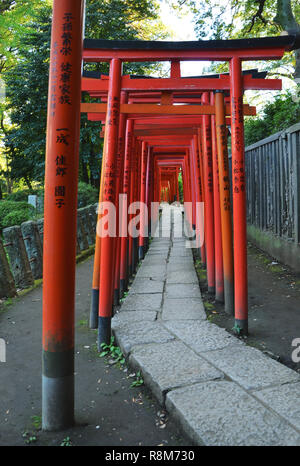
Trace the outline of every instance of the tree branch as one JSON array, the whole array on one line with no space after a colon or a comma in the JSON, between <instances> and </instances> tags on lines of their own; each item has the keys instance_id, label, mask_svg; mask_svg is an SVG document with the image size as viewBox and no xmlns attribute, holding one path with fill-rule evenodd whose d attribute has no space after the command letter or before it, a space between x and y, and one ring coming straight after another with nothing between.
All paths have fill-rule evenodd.
<instances>
[{"instance_id":1,"label":"tree branch","mask_svg":"<svg viewBox=\"0 0 300 466\"><path fill-rule=\"evenodd\" d=\"M254 16L253 16L251 21L251 25L248 31L247 31L249 34L254 26L256 19L258 18L265 24L267 24L267 20L262 16L266 0L256 0L256 3L259 3L259 6L257 11Z\"/></svg>"}]
</instances>

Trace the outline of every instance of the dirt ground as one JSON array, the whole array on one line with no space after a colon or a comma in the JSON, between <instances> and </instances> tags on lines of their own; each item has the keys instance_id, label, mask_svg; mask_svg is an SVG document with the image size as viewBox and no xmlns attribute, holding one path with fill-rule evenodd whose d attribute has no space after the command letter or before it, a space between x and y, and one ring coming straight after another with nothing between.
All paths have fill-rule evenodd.
<instances>
[{"instance_id":1,"label":"dirt ground","mask_svg":"<svg viewBox=\"0 0 300 466\"><path fill-rule=\"evenodd\" d=\"M96 350L96 331L88 329L88 320L90 295L89 291L91 282L93 257L77 266L76 310L75 399L77 427L56 433L41 432L41 358L42 288L40 287L15 300L0 313L0 337L6 341L6 363L0 363L0 445L46 445L57 446L61 445L112 446L155 446L159 445L174 446L191 446L190 442L178 431L177 427L143 386L131 387L136 378L127 367L118 368L110 358L100 358Z\"/></svg>"},{"instance_id":2,"label":"dirt ground","mask_svg":"<svg viewBox=\"0 0 300 466\"><path fill-rule=\"evenodd\" d=\"M259 349L289 367L300 372L300 363L292 362L291 355L293 350L292 343L293 339L300 338L300 274L296 274L289 268L261 251L249 243L248 248L248 276L249 298L249 336L244 338L246 343ZM202 296L209 320L233 333L234 318L226 314L221 303L216 302L212 296L207 293L206 276L205 269L196 261Z\"/></svg>"}]
</instances>

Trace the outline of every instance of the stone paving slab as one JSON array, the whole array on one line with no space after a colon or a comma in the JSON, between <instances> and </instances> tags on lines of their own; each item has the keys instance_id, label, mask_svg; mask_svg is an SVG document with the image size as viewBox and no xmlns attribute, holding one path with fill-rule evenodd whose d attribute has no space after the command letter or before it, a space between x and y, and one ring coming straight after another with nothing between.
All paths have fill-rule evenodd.
<instances>
[{"instance_id":1,"label":"stone paving slab","mask_svg":"<svg viewBox=\"0 0 300 466\"><path fill-rule=\"evenodd\" d=\"M164 301L162 311L162 320L195 320L200 319L205 320L206 316L201 298L165 298Z\"/></svg>"},{"instance_id":2,"label":"stone paving slab","mask_svg":"<svg viewBox=\"0 0 300 466\"><path fill-rule=\"evenodd\" d=\"M192 439L197 443L203 443L208 446L266 446L295 445L300 446L300 435L281 418L266 408L241 388L234 383L225 381L203 383L170 391L166 398L166 408L179 422Z\"/></svg>"},{"instance_id":3,"label":"stone paving slab","mask_svg":"<svg viewBox=\"0 0 300 466\"><path fill-rule=\"evenodd\" d=\"M146 256L142 263L143 266L164 265L166 265L167 261L166 263L167 259L165 257L161 257L161 255L157 255L159 254L155 255L149 255L151 256L146 255Z\"/></svg>"},{"instance_id":4,"label":"stone paving slab","mask_svg":"<svg viewBox=\"0 0 300 466\"><path fill-rule=\"evenodd\" d=\"M136 277L132 285L129 290L128 295L133 294L144 294L145 292L150 293L161 293L163 292L164 284L162 281L155 280L148 278L138 278Z\"/></svg>"},{"instance_id":5,"label":"stone paving slab","mask_svg":"<svg viewBox=\"0 0 300 466\"><path fill-rule=\"evenodd\" d=\"M165 327L169 330L198 354L208 351L211 351L223 348L232 345L241 346L245 344L235 337L231 335L225 330L207 321L168 321L164 323ZM236 348L232 348L232 351L236 351Z\"/></svg>"},{"instance_id":6,"label":"stone paving slab","mask_svg":"<svg viewBox=\"0 0 300 466\"><path fill-rule=\"evenodd\" d=\"M127 311L117 312L112 319L112 329L115 329L121 326L126 325L133 322L152 321L155 321L157 317L157 312L153 311L143 311L137 310L139 311Z\"/></svg>"},{"instance_id":7,"label":"stone paving slab","mask_svg":"<svg viewBox=\"0 0 300 466\"><path fill-rule=\"evenodd\" d=\"M114 329L114 333L117 341L123 353L123 354L127 355L131 352L133 348L139 345L146 345L145 348L152 343L158 344L162 343L167 342L175 338L157 321L153 322L143 321L142 322L132 323L125 324L121 326Z\"/></svg>"},{"instance_id":8,"label":"stone paving slab","mask_svg":"<svg viewBox=\"0 0 300 466\"><path fill-rule=\"evenodd\" d=\"M195 270L178 270L176 271L171 271L168 273L167 280L167 284L172 283L198 283L198 279Z\"/></svg>"},{"instance_id":9,"label":"stone paving slab","mask_svg":"<svg viewBox=\"0 0 300 466\"><path fill-rule=\"evenodd\" d=\"M154 249L149 249L147 253L147 257L151 257L156 256L162 257L161 258L166 260L168 256L169 252L168 250L164 251L162 251Z\"/></svg>"},{"instance_id":10,"label":"stone paving slab","mask_svg":"<svg viewBox=\"0 0 300 466\"><path fill-rule=\"evenodd\" d=\"M144 265L146 266L141 266L138 270L136 274L136 277L140 278L144 278L146 277L155 279L160 280L164 280L166 276L166 265Z\"/></svg>"},{"instance_id":11,"label":"stone paving slab","mask_svg":"<svg viewBox=\"0 0 300 466\"><path fill-rule=\"evenodd\" d=\"M175 251L172 247L170 254L170 258L177 257L190 257L192 260L192 254L191 249L187 248L181 249L183 248L179 248L176 250Z\"/></svg>"},{"instance_id":12,"label":"stone paving slab","mask_svg":"<svg viewBox=\"0 0 300 466\"><path fill-rule=\"evenodd\" d=\"M136 368L142 371L145 382L153 392L162 405L164 401L165 392L173 388L198 382L222 378L223 374L189 349L182 343L178 341L172 341L167 343L143 346L135 349L130 356L130 363Z\"/></svg>"},{"instance_id":13,"label":"stone paving slab","mask_svg":"<svg viewBox=\"0 0 300 466\"><path fill-rule=\"evenodd\" d=\"M121 307L121 311L132 311L145 310L143 311L152 310L157 310L161 307L162 299L162 293L145 293L143 294L135 294L137 295L130 294L126 297Z\"/></svg>"},{"instance_id":14,"label":"stone paving slab","mask_svg":"<svg viewBox=\"0 0 300 466\"><path fill-rule=\"evenodd\" d=\"M191 257L189 256L173 256L170 255L169 259L168 257L168 264L187 264L192 265L193 263L193 261Z\"/></svg>"},{"instance_id":15,"label":"stone paving slab","mask_svg":"<svg viewBox=\"0 0 300 466\"><path fill-rule=\"evenodd\" d=\"M171 245L170 241L165 243L159 243L151 245L150 244L150 248L153 252L153 250L166 251L166 250L168 251Z\"/></svg>"},{"instance_id":16,"label":"stone paving slab","mask_svg":"<svg viewBox=\"0 0 300 466\"><path fill-rule=\"evenodd\" d=\"M218 368L227 374L230 378L238 383L246 389L251 390L267 387L273 385L280 385L286 383L300 380L300 375L294 371L263 354L262 352L254 348L247 346L233 345L220 350L206 352L201 354Z\"/></svg>"},{"instance_id":17,"label":"stone paving slab","mask_svg":"<svg viewBox=\"0 0 300 466\"><path fill-rule=\"evenodd\" d=\"M175 262L169 262L167 265L167 271L169 277L170 275L170 273L173 272L187 272L187 274L191 271L191 267L193 267L193 266L190 260L189 261L179 262L173 263ZM195 284L197 285L199 289L199 285Z\"/></svg>"},{"instance_id":18,"label":"stone paving slab","mask_svg":"<svg viewBox=\"0 0 300 466\"><path fill-rule=\"evenodd\" d=\"M199 285L197 284L183 284L181 283L175 284L170 283L166 285L165 296L167 298L188 298L192 297L197 298L201 298L201 294L200 292ZM169 266L168 269L169 271Z\"/></svg>"},{"instance_id":19,"label":"stone paving slab","mask_svg":"<svg viewBox=\"0 0 300 466\"><path fill-rule=\"evenodd\" d=\"M300 430L300 383L291 383L265 389L253 393L253 395L266 404L272 408L276 413L280 415L288 421L295 427Z\"/></svg>"}]
</instances>

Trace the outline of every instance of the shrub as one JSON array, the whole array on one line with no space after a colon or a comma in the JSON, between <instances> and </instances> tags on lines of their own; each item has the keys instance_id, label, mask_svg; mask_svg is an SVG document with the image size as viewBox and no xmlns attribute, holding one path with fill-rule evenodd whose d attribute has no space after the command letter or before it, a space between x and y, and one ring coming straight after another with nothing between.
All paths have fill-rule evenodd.
<instances>
[{"instance_id":1,"label":"shrub","mask_svg":"<svg viewBox=\"0 0 300 466\"><path fill-rule=\"evenodd\" d=\"M30 210L14 210L5 216L2 221L2 228L5 228L17 225L19 225L24 222L31 219Z\"/></svg>"},{"instance_id":2,"label":"shrub","mask_svg":"<svg viewBox=\"0 0 300 466\"><path fill-rule=\"evenodd\" d=\"M7 195L6 198L7 201L22 202L27 202L28 198L28 195L32 193L29 192L29 190L20 190L16 191Z\"/></svg>"},{"instance_id":3,"label":"shrub","mask_svg":"<svg viewBox=\"0 0 300 466\"><path fill-rule=\"evenodd\" d=\"M35 189L31 191L28 189L21 189L23 190L18 190L6 196L6 200L18 202L27 202L28 200L28 195L34 194L35 195L39 196L43 196L43 189Z\"/></svg>"},{"instance_id":4,"label":"shrub","mask_svg":"<svg viewBox=\"0 0 300 466\"><path fill-rule=\"evenodd\" d=\"M32 217L35 212L34 208L26 202L21 202L9 201L5 200L0 202L0 228L2 229L8 226L18 225L24 221L28 220ZM16 222L12 224L10 223L13 219L14 217ZM17 213L23 214L23 216L18 214ZM8 215L10 217L7 219ZM19 220L24 218L24 220Z\"/></svg>"},{"instance_id":5,"label":"shrub","mask_svg":"<svg viewBox=\"0 0 300 466\"><path fill-rule=\"evenodd\" d=\"M90 204L96 203L98 200L98 190L94 187L88 184L83 182L79 182L78 187L78 206L79 208L84 207Z\"/></svg>"},{"instance_id":6,"label":"shrub","mask_svg":"<svg viewBox=\"0 0 300 466\"><path fill-rule=\"evenodd\" d=\"M277 96L273 102L266 105L263 110L263 114L260 118L258 117L250 118L245 120L245 145L248 146L275 133L286 129L300 121L300 106L298 100L293 96L291 92L288 91ZM300 97L300 85L297 92Z\"/></svg>"}]
</instances>

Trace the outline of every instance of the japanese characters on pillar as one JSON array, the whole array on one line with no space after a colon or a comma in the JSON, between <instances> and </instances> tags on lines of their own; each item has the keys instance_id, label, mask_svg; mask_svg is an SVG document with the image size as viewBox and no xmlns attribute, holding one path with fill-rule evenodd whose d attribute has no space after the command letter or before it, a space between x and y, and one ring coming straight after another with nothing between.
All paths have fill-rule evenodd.
<instances>
[{"instance_id":1,"label":"japanese characters on pillar","mask_svg":"<svg viewBox=\"0 0 300 466\"><path fill-rule=\"evenodd\" d=\"M109 159L105 160L104 166L103 177L104 177L103 184L103 202L107 201L111 202L115 202L115 195L116 181L118 170L118 159L110 157ZM108 100L108 114L106 122L106 126L114 127L118 127L118 120L119 114L118 110L120 103L118 96L110 97L109 95ZM108 140L107 144L110 145L111 141Z\"/></svg>"},{"instance_id":2,"label":"japanese characters on pillar","mask_svg":"<svg viewBox=\"0 0 300 466\"><path fill-rule=\"evenodd\" d=\"M132 152L133 124L133 119L128 119L126 123L125 151L124 159L123 182L123 187L122 220L121 242L120 273L120 296L123 297L124 293L128 287L128 244L129 246L128 237L128 217L127 215L129 202L130 190L131 170L130 168Z\"/></svg>"},{"instance_id":3,"label":"japanese characters on pillar","mask_svg":"<svg viewBox=\"0 0 300 466\"><path fill-rule=\"evenodd\" d=\"M233 128L232 137L234 140L234 149L235 153L241 154L244 150L243 118L243 97L233 97L231 103L232 101L232 130ZM233 192L237 194L245 191L245 163L243 157L234 157L233 164Z\"/></svg>"},{"instance_id":4,"label":"japanese characters on pillar","mask_svg":"<svg viewBox=\"0 0 300 466\"><path fill-rule=\"evenodd\" d=\"M246 202L245 179L244 131L243 118L243 82L241 60L237 57L233 57L230 63L230 81L231 87L230 91L231 107L231 127L232 149L232 175L233 197L233 226L234 248L234 274L235 278L234 282L235 302L235 324L239 332L244 334L248 334L248 296L247 273L247 242L246 219Z\"/></svg>"},{"instance_id":5,"label":"japanese characters on pillar","mask_svg":"<svg viewBox=\"0 0 300 466\"><path fill-rule=\"evenodd\" d=\"M219 175L220 199L221 225L224 275L224 289L225 311L229 314L233 314L234 307L233 288L234 284L233 273L233 257L232 230L230 189L229 168L227 142L227 132L225 112L224 94L221 92L216 92L215 96L216 126L217 148L218 155Z\"/></svg>"},{"instance_id":6,"label":"japanese characters on pillar","mask_svg":"<svg viewBox=\"0 0 300 466\"><path fill-rule=\"evenodd\" d=\"M102 166L102 172L103 182L101 186L102 194L102 200L101 209L108 212L107 217L108 225L112 225L115 220L115 214L110 205L115 206L117 182L117 160L120 105L122 62L118 59L112 59L110 64L109 85L107 109L105 129L105 142ZM100 278L99 289L99 310L98 333L98 349L101 350L101 343L109 344L111 335L111 324L114 282L112 278L114 265L114 237L109 234L102 235L101 240Z\"/></svg>"},{"instance_id":7,"label":"japanese characters on pillar","mask_svg":"<svg viewBox=\"0 0 300 466\"><path fill-rule=\"evenodd\" d=\"M57 105L66 106L72 106L71 86L72 72L72 64L70 58L72 51L73 18L72 13L65 13L63 16L63 22L61 26L61 44L59 48L57 42L54 43L54 49L53 80L51 83L51 108L50 117L55 118ZM68 155L71 156L69 137L70 139L70 127L55 128L56 134L56 151L55 158L57 182L54 189L55 204L59 209L65 206L66 186L64 182L67 171Z\"/></svg>"},{"instance_id":8,"label":"japanese characters on pillar","mask_svg":"<svg viewBox=\"0 0 300 466\"><path fill-rule=\"evenodd\" d=\"M81 0L54 0L53 6L48 105L45 183L44 229L44 274L43 309L43 428L47 430L66 428L74 423L74 305L75 283L76 230L78 169L79 149L80 111L82 47L83 12L85 2Z\"/></svg>"},{"instance_id":9,"label":"japanese characters on pillar","mask_svg":"<svg viewBox=\"0 0 300 466\"><path fill-rule=\"evenodd\" d=\"M214 210L213 187L213 175L212 152L212 146L211 123L209 115L202 115L203 147L203 160L204 182L205 215L205 235L206 253L207 273L208 291L211 293L215 293L215 260L214 237ZM208 92L204 92L201 101L203 105L209 104L209 96Z\"/></svg>"},{"instance_id":10,"label":"japanese characters on pillar","mask_svg":"<svg viewBox=\"0 0 300 466\"><path fill-rule=\"evenodd\" d=\"M223 264L222 241L221 225L220 202L219 179L219 174L218 157L216 139L216 132L215 115L211 115L212 144L213 178L214 213L214 223L215 257L215 297L217 301L224 302L224 287ZM214 93L210 92L210 98L211 104L214 105Z\"/></svg>"}]
</instances>

